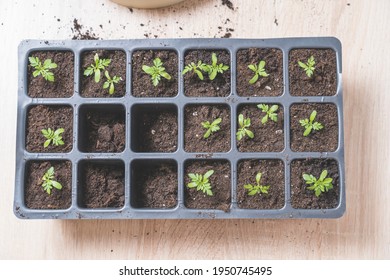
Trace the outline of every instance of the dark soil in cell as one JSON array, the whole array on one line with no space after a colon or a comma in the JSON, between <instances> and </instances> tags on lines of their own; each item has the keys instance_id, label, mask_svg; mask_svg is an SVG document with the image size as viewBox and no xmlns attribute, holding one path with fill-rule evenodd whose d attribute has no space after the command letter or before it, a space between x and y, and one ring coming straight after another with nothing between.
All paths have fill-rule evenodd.
<instances>
[{"instance_id":1,"label":"dark soil in cell","mask_svg":"<svg viewBox=\"0 0 390 280\"><path fill-rule=\"evenodd\" d=\"M291 203L293 208L300 209L328 209L337 207L339 203L339 173L337 161L332 159L308 159L304 160L296 160L291 163ZM314 191L306 189L308 186L302 176L304 173L313 175L317 180L324 169L328 171L327 179L329 177L333 179L333 188L327 192L323 193L318 197L315 196Z\"/></svg>"},{"instance_id":2,"label":"dark soil in cell","mask_svg":"<svg viewBox=\"0 0 390 280\"><path fill-rule=\"evenodd\" d=\"M176 51L157 51L149 50L147 51L134 51L132 58L132 95L136 97L175 97L178 93L178 59ZM166 72L171 76L170 81L162 77L157 86L152 84L151 76L142 70L143 65L153 67L153 60L157 57L161 59Z\"/></svg>"},{"instance_id":3,"label":"dark soil in cell","mask_svg":"<svg viewBox=\"0 0 390 280\"><path fill-rule=\"evenodd\" d=\"M267 123L263 124L261 123L261 119L266 115L256 106L259 104L252 104L239 107L237 117L237 131L239 127L238 120L238 115L243 114L244 118L251 118L251 125L248 129L254 133L254 138L252 139L246 136L239 141L237 139L237 147L240 152L281 152L284 148L284 117L283 108L280 104L276 112L278 117L277 122L275 122L269 119ZM270 107L275 104L268 104Z\"/></svg>"},{"instance_id":4,"label":"dark soil in cell","mask_svg":"<svg viewBox=\"0 0 390 280\"><path fill-rule=\"evenodd\" d=\"M81 96L89 98L97 97L101 98L108 97L121 97L125 95L126 89L126 56L125 52L118 50L98 50L94 51L88 51L83 53L81 61L82 65L80 70L81 92ZM111 59L111 63L103 70L101 70L101 77L99 83L95 83L94 74L87 76L84 75L84 70L88 68L91 64L95 65L94 58L96 53L98 54L100 59ZM109 93L109 89L103 89L103 84L107 79L104 74L107 69L111 78L115 76L123 78L118 84L114 84L115 88L114 94L110 95Z\"/></svg>"},{"instance_id":5,"label":"dark soil in cell","mask_svg":"<svg viewBox=\"0 0 390 280\"><path fill-rule=\"evenodd\" d=\"M237 54L237 93L241 96L279 96L283 94L283 54L281 50L277 49L270 49L250 48L248 49L239 50ZM270 75L266 77L260 76L256 83L252 84L249 83L255 73L247 67L252 64L258 65L261 60L265 61L265 72Z\"/></svg>"},{"instance_id":6,"label":"dark soil in cell","mask_svg":"<svg viewBox=\"0 0 390 280\"><path fill-rule=\"evenodd\" d=\"M32 209L68 209L71 205L72 193L71 189L72 181L72 169L70 161L29 161L26 166L26 172L25 191L24 195L26 207ZM42 178L50 167L54 167L54 180L58 182L63 186L61 190L52 187L50 196L43 188L42 185Z\"/></svg>"},{"instance_id":7,"label":"dark soil in cell","mask_svg":"<svg viewBox=\"0 0 390 280\"><path fill-rule=\"evenodd\" d=\"M238 165L237 198L238 207L248 209L280 209L284 207L285 197L284 164L281 160L264 160L254 159L252 160L241 160ZM243 187L247 184L257 185L256 176L258 172L262 173L260 184L264 186L270 186L267 194L257 194L253 196L248 196L248 190Z\"/></svg>"},{"instance_id":8,"label":"dark soil in cell","mask_svg":"<svg viewBox=\"0 0 390 280\"><path fill-rule=\"evenodd\" d=\"M231 79L230 77L231 73L230 56L228 52L223 50L192 50L185 53L185 65L187 65L194 61L195 65L200 60L204 63L211 64L212 52L216 53L218 61L218 64L222 63L225 65L229 66L229 69L222 74L218 73L215 79L211 81L208 77L207 73L203 73L204 79L203 81L199 79L197 75L191 72L186 73L183 77L184 79L184 92L186 96L195 97L225 97L229 95L231 90L230 85Z\"/></svg>"},{"instance_id":9,"label":"dark soil in cell","mask_svg":"<svg viewBox=\"0 0 390 280\"><path fill-rule=\"evenodd\" d=\"M46 80L40 75L34 78L33 73L35 69L28 63L27 71L28 81L28 96L35 98L67 98L72 96L74 92L74 54L70 51L41 51L37 52L33 52L28 56L38 57L43 64L46 59L50 59L57 64L57 68L49 70L54 74L54 82L50 82Z\"/></svg>"},{"instance_id":10,"label":"dark soil in cell","mask_svg":"<svg viewBox=\"0 0 390 280\"><path fill-rule=\"evenodd\" d=\"M231 201L231 170L230 163L225 160L216 161L208 160L194 160L192 161L188 161L185 166L185 180L184 178L185 186L185 205L187 208L198 209L218 209L229 213ZM188 188L186 185L192 181L188 176L189 173L199 174L203 175L210 170L214 170L214 174L209 177L209 181L211 185L211 189L213 193L213 196L209 196L201 191L197 191L196 188Z\"/></svg>"},{"instance_id":11,"label":"dark soil in cell","mask_svg":"<svg viewBox=\"0 0 390 280\"><path fill-rule=\"evenodd\" d=\"M289 72L290 94L294 96L331 96L336 94L337 82L336 53L331 49L295 49L289 52ZM314 74L310 79L306 74L303 68L298 65L298 61L306 63L310 56L313 56L315 60L315 67Z\"/></svg>"},{"instance_id":12,"label":"dark soil in cell","mask_svg":"<svg viewBox=\"0 0 390 280\"><path fill-rule=\"evenodd\" d=\"M185 108L185 121L184 125L185 141L185 150L188 152L227 152L230 150L231 124L229 107L222 105L190 105ZM207 139L203 137L207 130L207 129L203 127L201 123L207 121L211 123L218 118L223 119L219 125L220 130L212 133Z\"/></svg>"},{"instance_id":13,"label":"dark soil in cell","mask_svg":"<svg viewBox=\"0 0 390 280\"><path fill-rule=\"evenodd\" d=\"M338 146L338 120L337 109L334 104L327 104L311 103L309 104L293 104L290 109L291 141L291 149L296 152L316 152L335 151ZM319 122L325 127L320 130L314 130L307 136L303 136L305 129L300 123L299 120L309 118L313 110L317 110L317 115L314 122Z\"/></svg>"},{"instance_id":14,"label":"dark soil in cell","mask_svg":"<svg viewBox=\"0 0 390 280\"><path fill-rule=\"evenodd\" d=\"M163 161L156 163L154 160L150 161L137 161L133 162L132 175L132 206L136 208L174 208L177 204L178 181L177 170L177 164L173 161Z\"/></svg>"},{"instance_id":15,"label":"dark soil in cell","mask_svg":"<svg viewBox=\"0 0 390 280\"><path fill-rule=\"evenodd\" d=\"M79 202L81 207L90 208L120 208L124 206L125 195L124 184L125 179L124 176L124 167L123 163L117 162L104 163L102 162L83 162L79 168L79 190L80 200Z\"/></svg>"},{"instance_id":16,"label":"dark soil in cell","mask_svg":"<svg viewBox=\"0 0 390 280\"><path fill-rule=\"evenodd\" d=\"M73 142L73 112L71 107L67 106L49 106L39 105L30 107L27 114L26 131L26 150L35 153L40 152L61 153L69 152L72 150ZM60 128L64 128L64 132L61 134L64 145L55 146L51 143L48 147L44 148L44 144L47 139L44 136L41 131L42 129L46 129L50 128L54 131Z\"/></svg>"}]
</instances>

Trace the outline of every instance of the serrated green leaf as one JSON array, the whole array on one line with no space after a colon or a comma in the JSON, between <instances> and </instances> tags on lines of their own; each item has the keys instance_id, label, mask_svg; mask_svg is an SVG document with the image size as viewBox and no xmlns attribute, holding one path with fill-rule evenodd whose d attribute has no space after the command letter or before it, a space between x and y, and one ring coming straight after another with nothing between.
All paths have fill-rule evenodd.
<instances>
[{"instance_id":1,"label":"serrated green leaf","mask_svg":"<svg viewBox=\"0 0 390 280\"><path fill-rule=\"evenodd\" d=\"M320 176L319 180L322 181L325 179L328 173L327 170L323 170L320 175Z\"/></svg>"},{"instance_id":2,"label":"serrated green leaf","mask_svg":"<svg viewBox=\"0 0 390 280\"><path fill-rule=\"evenodd\" d=\"M300 61L298 61L299 66L304 69L308 68L307 67L307 65Z\"/></svg>"},{"instance_id":3,"label":"serrated green leaf","mask_svg":"<svg viewBox=\"0 0 390 280\"><path fill-rule=\"evenodd\" d=\"M214 170L210 170L206 172L204 176L204 179L208 179L210 176L214 174Z\"/></svg>"},{"instance_id":4,"label":"serrated green leaf","mask_svg":"<svg viewBox=\"0 0 390 280\"><path fill-rule=\"evenodd\" d=\"M269 111L272 113L278 110L279 106L277 105L272 105Z\"/></svg>"},{"instance_id":5,"label":"serrated green leaf","mask_svg":"<svg viewBox=\"0 0 390 280\"><path fill-rule=\"evenodd\" d=\"M250 64L249 66L248 64L248 68L254 72L257 72L257 69L255 65Z\"/></svg>"},{"instance_id":6,"label":"serrated green leaf","mask_svg":"<svg viewBox=\"0 0 390 280\"><path fill-rule=\"evenodd\" d=\"M191 182L187 184L188 188L193 188L197 186L197 183L195 182Z\"/></svg>"},{"instance_id":7,"label":"serrated green leaf","mask_svg":"<svg viewBox=\"0 0 390 280\"><path fill-rule=\"evenodd\" d=\"M217 125L221 123L222 122L222 118L218 118L212 122L212 125Z\"/></svg>"},{"instance_id":8,"label":"serrated green leaf","mask_svg":"<svg viewBox=\"0 0 390 280\"><path fill-rule=\"evenodd\" d=\"M257 190L256 189L252 189L254 190L249 191L248 195L251 196L253 196L257 194Z\"/></svg>"},{"instance_id":9,"label":"serrated green leaf","mask_svg":"<svg viewBox=\"0 0 390 280\"><path fill-rule=\"evenodd\" d=\"M253 185L249 184L246 184L245 186L244 184L244 188L249 190L253 189Z\"/></svg>"},{"instance_id":10,"label":"serrated green leaf","mask_svg":"<svg viewBox=\"0 0 390 280\"><path fill-rule=\"evenodd\" d=\"M204 80L204 77L201 71L197 70L195 70L195 72L200 80Z\"/></svg>"}]
</instances>

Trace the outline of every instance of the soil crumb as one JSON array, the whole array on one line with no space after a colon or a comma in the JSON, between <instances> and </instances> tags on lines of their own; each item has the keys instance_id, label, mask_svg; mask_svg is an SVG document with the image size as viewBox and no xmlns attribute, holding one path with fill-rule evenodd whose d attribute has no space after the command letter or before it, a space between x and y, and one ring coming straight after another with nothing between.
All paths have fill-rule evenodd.
<instances>
[{"instance_id":1,"label":"soil crumb","mask_svg":"<svg viewBox=\"0 0 390 280\"><path fill-rule=\"evenodd\" d=\"M224 5L228 7L230 9L234 11L235 9L233 3L229 0L222 0L222 5Z\"/></svg>"},{"instance_id":2,"label":"soil crumb","mask_svg":"<svg viewBox=\"0 0 390 280\"><path fill-rule=\"evenodd\" d=\"M71 29L73 33L72 41L73 40L97 40L101 39L93 32L92 28L89 28L89 30L83 30L84 28L84 26L80 24L76 18L74 18L73 22L73 26Z\"/></svg>"}]
</instances>

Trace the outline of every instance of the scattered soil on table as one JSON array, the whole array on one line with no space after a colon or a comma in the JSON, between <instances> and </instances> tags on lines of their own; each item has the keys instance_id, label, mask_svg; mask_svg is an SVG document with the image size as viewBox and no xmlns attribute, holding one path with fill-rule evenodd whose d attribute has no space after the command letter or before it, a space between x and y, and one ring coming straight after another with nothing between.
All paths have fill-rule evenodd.
<instances>
[{"instance_id":1,"label":"scattered soil on table","mask_svg":"<svg viewBox=\"0 0 390 280\"><path fill-rule=\"evenodd\" d=\"M49 70L54 74L54 82L47 81L40 75L36 77L32 77L35 70L28 61L27 73L28 77L28 96L35 98L67 98L72 96L74 91L74 54L69 51L40 51L38 52L32 52L28 57L38 57L43 64L46 59L50 59L57 64L57 68Z\"/></svg>"},{"instance_id":2,"label":"scattered soil on table","mask_svg":"<svg viewBox=\"0 0 390 280\"><path fill-rule=\"evenodd\" d=\"M338 120L337 109L334 104L327 104L311 103L309 104L293 104L290 109L291 143L291 149L296 152L316 152L335 151L338 146ZM317 110L317 115L314 122L319 122L325 127L322 129L317 131L313 130L308 136L303 136L305 129L298 121L308 118L308 120L313 110Z\"/></svg>"},{"instance_id":3,"label":"scattered soil on table","mask_svg":"<svg viewBox=\"0 0 390 280\"><path fill-rule=\"evenodd\" d=\"M81 165L81 169L79 181L80 201L81 207L92 208L120 208L124 206L125 193L124 184L125 179L124 176L124 167L123 163L102 163L86 162Z\"/></svg>"},{"instance_id":4,"label":"scattered soil on table","mask_svg":"<svg viewBox=\"0 0 390 280\"><path fill-rule=\"evenodd\" d=\"M234 7L233 3L229 0L222 0L222 5L225 5L230 9L234 11L235 10Z\"/></svg>"},{"instance_id":5,"label":"scattered soil on table","mask_svg":"<svg viewBox=\"0 0 390 280\"><path fill-rule=\"evenodd\" d=\"M276 112L278 117L277 123L269 119L267 123L263 124L261 123L261 119L266 115L256 106L259 104L252 104L243 106L238 109L237 120L237 132L239 127L238 120L238 115L242 113L245 119L249 117L251 121L251 125L248 129L254 133L254 138L252 139L247 136L243 137L239 142L237 139L237 147L240 152L281 152L284 148L284 117L283 108L280 104ZM265 104L271 106L275 104Z\"/></svg>"},{"instance_id":6,"label":"scattered soil on table","mask_svg":"<svg viewBox=\"0 0 390 280\"><path fill-rule=\"evenodd\" d=\"M177 204L178 181L177 170L177 164L172 161L162 161L157 163L153 160L151 161L137 161L133 162L134 166L132 169L133 182L132 183L132 206L136 208L174 208Z\"/></svg>"},{"instance_id":7,"label":"scattered soil on table","mask_svg":"<svg viewBox=\"0 0 390 280\"><path fill-rule=\"evenodd\" d=\"M227 97L230 93L230 83L231 79L230 77L231 73L230 56L228 52L224 50L192 50L185 53L185 66L192 62L196 63L200 60L204 63L211 64L211 57L213 52L217 54L218 64L222 63L225 65L229 66L229 69L222 74L218 73L215 79L211 81L208 77L208 73L203 73L204 79L203 81L199 79L197 75L191 72L186 73L183 77L184 77L184 90L186 96L197 97Z\"/></svg>"},{"instance_id":8,"label":"scattered soil on table","mask_svg":"<svg viewBox=\"0 0 390 280\"><path fill-rule=\"evenodd\" d=\"M30 152L64 153L72 151L73 143L73 112L71 106L52 106L38 105L30 107L27 114L26 133L26 150ZM44 148L44 142L48 139L43 136L41 129L47 129L50 128L55 131L60 128L63 128L62 138L64 145L55 146L51 143L47 148Z\"/></svg>"},{"instance_id":9,"label":"scattered soil on table","mask_svg":"<svg viewBox=\"0 0 390 280\"><path fill-rule=\"evenodd\" d=\"M328 209L337 207L339 203L339 173L337 161L332 159L308 159L304 160L294 160L291 164L291 203L293 208L300 209ZM328 172L327 178L333 178L333 188L327 192L323 193L318 197L315 196L314 191L306 189L308 186L302 176L304 173L312 175L318 179L321 173L325 168Z\"/></svg>"},{"instance_id":10,"label":"scattered soil on table","mask_svg":"<svg viewBox=\"0 0 390 280\"><path fill-rule=\"evenodd\" d=\"M284 207L285 199L284 163L280 160L265 160L254 159L250 160L243 160L238 163L237 199L238 207L248 209L280 209ZM253 196L248 196L248 190L244 188L244 185L249 184L256 185L256 176L259 172L263 173L259 184L270 187L267 194L257 194Z\"/></svg>"},{"instance_id":11,"label":"scattered soil on table","mask_svg":"<svg viewBox=\"0 0 390 280\"><path fill-rule=\"evenodd\" d=\"M101 39L93 32L92 28L89 28L89 30L83 30L84 28L84 26L80 24L76 18L74 18L73 23L73 28L71 28L73 35L72 40L96 40Z\"/></svg>"},{"instance_id":12,"label":"scattered soil on table","mask_svg":"<svg viewBox=\"0 0 390 280\"><path fill-rule=\"evenodd\" d=\"M229 162L225 160L191 160L186 163L185 170L185 207L193 209L215 209L222 210L226 212L230 212L231 196L231 170ZM204 175L208 170L214 170L214 174L209 177L209 181L211 185L211 189L213 193L213 196L209 196L201 191L197 191L196 188L188 188L186 185L192 181L188 176L189 173L200 174Z\"/></svg>"},{"instance_id":13,"label":"scattered soil on table","mask_svg":"<svg viewBox=\"0 0 390 280\"><path fill-rule=\"evenodd\" d=\"M90 51L82 53L82 66L80 70L81 92L81 96L86 97L121 97L125 95L126 89L126 55L123 51L117 50L98 50L94 51ZM92 63L94 66L94 57L97 52L100 59L111 59L111 62L108 67L105 68L105 70L101 70L101 77L99 83L96 83L94 79L94 74L88 76L84 76L84 70L88 68ZM110 89L103 89L103 84L107 79L104 75L106 69L109 73L110 77L112 78L115 76L120 77L123 79L116 84L114 84L115 88L114 94L110 95L108 91Z\"/></svg>"},{"instance_id":14,"label":"scattered soil on table","mask_svg":"<svg viewBox=\"0 0 390 280\"><path fill-rule=\"evenodd\" d=\"M184 145L187 152L228 152L231 146L230 141L231 136L230 111L228 106L220 105L190 105L185 107L185 121L184 125L185 141ZM209 121L211 123L218 118L222 118L222 122L219 124L220 130L216 132L213 132L206 140L203 136L207 130L202 126L201 122Z\"/></svg>"},{"instance_id":15,"label":"scattered soil on table","mask_svg":"<svg viewBox=\"0 0 390 280\"><path fill-rule=\"evenodd\" d=\"M337 82L336 55L334 50L330 49L295 49L289 52L289 72L290 94L296 96L331 96L336 94L337 86ZM306 74L304 70L298 64L298 60L306 64L308 59L312 54L315 60L315 67L314 74L310 79Z\"/></svg>"},{"instance_id":16,"label":"scattered soil on table","mask_svg":"<svg viewBox=\"0 0 390 280\"><path fill-rule=\"evenodd\" d=\"M149 50L147 51L134 51L132 58L132 95L136 97L175 97L178 93L178 59L176 51L157 51ZM166 72L172 77L169 81L161 76L161 79L156 87L152 84L151 76L142 70L142 65L153 66L153 60L157 57L161 59Z\"/></svg>"},{"instance_id":17,"label":"scattered soil on table","mask_svg":"<svg viewBox=\"0 0 390 280\"><path fill-rule=\"evenodd\" d=\"M102 152L109 153L122 152L125 148L125 112L123 108L119 109L110 108L112 110L100 109L95 109L85 110L86 112L81 115L81 122L85 122L81 126L79 137L81 148L84 152Z\"/></svg>"},{"instance_id":18,"label":"scattered soil on table","mask_svg":"<svg viewBox=\"0 0 390 280\"><path fill-rule=\"evenodd\" d=\"M26 166L26 178L25 191L24 195L26 207L32 209L68 209L71 205L71 188L72 180L71 161L52 161L29 161ZM52 187L50 196L43 188L42 185L42 178L50 167L54 167L54 180L58 182L63 186L61 190Z\"/></svg>"},{"instance_id":19,"label":"scattered soil on table","mask_svg":"<svg viewBox=\"0 0 390 280\"><path fill-rule=\"evenodd\" d=\"M283 94L283 54L281 50L277 49L263 48L265 49L257 48L250 48L248 49L239 50L237 54L237 93L241 96L279 96ZM258 82L250 85L249 81L254 76L254 72L248 68L248 65L253 64L258 65L261 60L265 61L265 67L266 73L270 75L266 77L259 76Z\"/></svg>"}]
</instances>

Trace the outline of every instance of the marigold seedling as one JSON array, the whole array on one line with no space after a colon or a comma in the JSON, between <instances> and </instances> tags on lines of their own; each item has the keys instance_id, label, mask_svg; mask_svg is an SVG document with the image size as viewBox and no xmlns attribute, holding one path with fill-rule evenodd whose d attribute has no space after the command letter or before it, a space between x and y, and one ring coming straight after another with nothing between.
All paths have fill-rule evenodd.
<instances>
[{"instance_id":1,"label":"marigold seedling","mask_svg":"<svg viewBox=\"0 0 390 280\"><path fill-rule=\"evenodd\" d=\"M261 176L262 178L262 173L258 172L256 176L256 185L248 184L244 185L244 188L248 190L248 194L249 196L253 196L257 194L268 194L268 189L269 191L270 186L264 186L260 184Z\"/></svg>"},{"instance_id":2,"label":"marigold seedling","mask_svg":"<svg viewBox=\"0 0 390 280\"><path fill-rule=\"evenodd\" d=\"M171 76L166 72L162 62L160 58L156 57L153 61L154 66L150 66L142 65L142 70L146 73L150 75L151 77L152 82L155 87L158 85L161 79L161 77L163 77L168 80L172 79L171 78Z\"/></svg>"},{"instance_id":3,"label":"marigold seedling","mask_svg":"<svg viewBox=\"0 0 390 280\"><path fill-rule=\"evenodd\" d=\"M49 59L46 59L42 65L41 60L37 57L29 57L29 61L31 66L35 69L33 73L33 77L36 77L40 75L46 80L50 82L54 82L55 78L53 72L52 72L48 70L53 69L57 68L57 64L51 61L53 60Z\"/></svg>"},{"instance_id":4,"label":"marigold seedling","mask_svg":"<svg viewBox=\"0 0 390 280\"><path fill-rule=\"evenodd\" d=\"M94 79L96 83L99 83L101 76L101 70L104 70L106 66L107 68L111 62L111 59L100 59L98 54L96 53L94 57L94 63L96 64L91 64L86 70L85 68L84 74L85 76L89 76L93 74L94 74Z\"/></svg>"},{"instance_id":5,"label":"marigold seedling","mask_svg":"<svg viewBox=\"0 0 390 280\"><path fill-rule=\"evenodd\" d=\"M120 83L118 82L123 80L122 79L121 77L114 76L112 79L110 76L108 72L109 71L105 71L105 76L107 80L104 82L103 87L105 89L109 88L109 93L110 95L114 94L115 88L114 84Z\"/></svg>"},{"instance_id":6,"label":"marigold seedling","mask_svg":"<svg viewBox=\"0 0 390 280\"><path fill-rule=\"evenodd\" d=\"M313 56L310 56L306 64L300 61L298 61L298 65L303 69L308 77L311 78L314 73L315 67L315 60Z\"/></svg>"},{"instance_id":7,"label":"marigold seedling","mask_svg":"<svg viewBox=\"0 0 390 280\"><path fill-rule=\"evenodd\" d=\"M311 132L313 130L318 130L316 131L323 129L323 125L322 124L318 122L314 122L314 121L316 117L317 113L314 109L311 114L309 119L300 120L299 123L300 121L301 127L302 125L305 129L303 136L308 136Z\"/></svg>"},{"instance_id":8,"label":"marigold seedling","mask_svg":"<svg viewBox=\"0 0 390 280\"><path fill-rule=\"evenodd\" d=\"M46 139L47 139L44 143L44 148L47 148L50 144L51 143L55 146L64 145L64 143L62 139L62 135L61 135L64 131L63 127L56 130L55 131L50 128L47 129L42 129L41 132Z\"/></svg>"},{"instance_id":9,"label":"marigold seedling","mask_svg":"<svg viewBox=\"0 0 390 280\"><path fill-rule=\"evenodd\" d=\"M197 191L201 191L209 196L213 195L211 188L211 184L209 182L209 177L214 174L214 170L209 170L203 175L196 173L189 173L188 175L191 180L191 182L187 184L188 189L189 188L197 188Z\"/></svg>"},{"instance_id":10,"label":"marigold seedling","mask_svg":"<svg viewBox=\"0 0 390 280\"><path fill-rule=\"evenodd\" d=\"M199 60L197 64L196 64L193 62L192 62L186 66L185 67L182 73L182 75L184 75L189 72L192 72L197 75L200 80L203 80L204 78L202 71L204 72L208 72L208 68L206 64Z\"/></svg>"},{"instance_id":11,"label":"marigold seedling","mask_svg":"<svg viewBox=\"0 0 390 280\"><path fill-rule=\"evenodd\" d=\"M327 192L331 189L333 188L332 181L334 180L331 178L326 178L328 173L327 170L323 170L318 180L313 175L309 174L303 174L303 179L307 182L305 183L312 186L307 187L307 189L312 190L314 191L316 196L318 197L323 193Z\"/></svg>"},{"instance_id":12,"label":"marigold seedling","mask_svg":"<svg viewBox=\"0 0 390 280\"><path fill-rule=\"evenodd\" d=\"M272 121L277 122L277 115L276 111L278 110L279 106L277 105L272 105L270 108L269 105L264 104L260 104L256 106L264 112L262 113L266 113L266 115L261 119L262 124L264 124L268 122L268 119L271 119Z\"/></svg>"},{"instance_id":13,"label":"marigold seedling","mask_svg":"<svg viewBox=\"0 0 390 280\"><path fill-rule=\"evenodd\" d=\"M254 138L254 135L252 131L248 129L249 126L250 128L251 122L250 118L246 118L245 120L243 114L240 114L238 118L239 126L239 128L236 134L237 138L237 140L241 140L246 135L250 138Z\"/></svg>"},{"instance_id":14,"label":"marigold seedling","mask_svg":"<svg viewBox=\"0 0 390 280\"><path fill-rule=\"evenodd\" d=\"M212 63L211 65L207 65L206 68L210 80L214 80L219 72L221 74L229 69L229 66L225 65L222 63L218 64L217 55L214 53L212 53Z\"/></svg>"},{"instance_id":15,"label":"marigold seedling","mask_svg":"<svg viewBox=\"0 0 390 280\"><path fill-rule=\"evenodd\" d=\"M255 73L251 80L249 80L249 83L252 84L256 83L258 80L260 76L265 77L269 76L270 75L266 73L265 68L265 61L261 60L258 64L259 65L253 64L251 64L247 67Z\"/></svg>"},{"instance_id":16,"label":"marigold seedling","mask_svg":"<svg viewBox=\"0 0 390 280\"><path fill-rule=\"evenodd\" d=\"M210 133L216 132L220 130L219 124L221 123L222 119L223 118L216 118L211 124L209 121L203 122L201 123L204 128L207 129L207 130L203 137L206 139L212 134Z\"/></svg>"},{"instance_id":17,"label":"marigold seedling","mask_svg":"<svg viewBox=\"0 0 390 280\"><path fill-rule=\"evenodd\" d=\"M43 187L44 191L45 191L50 195L53 187L59 190L63 189L62 188L62 185L58 182L54 180L54 173L55 175L54 167L50 167L45 173L42 179L43 182L41 186Z\"/></svg>"}]
</instances>

